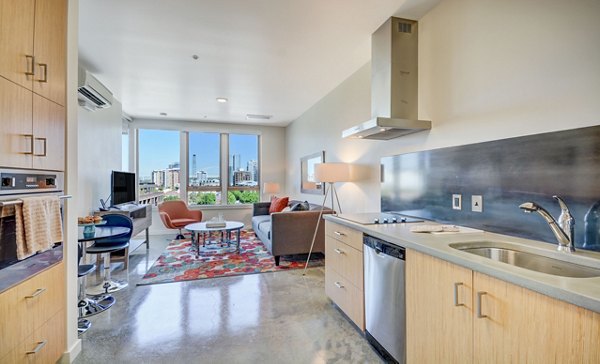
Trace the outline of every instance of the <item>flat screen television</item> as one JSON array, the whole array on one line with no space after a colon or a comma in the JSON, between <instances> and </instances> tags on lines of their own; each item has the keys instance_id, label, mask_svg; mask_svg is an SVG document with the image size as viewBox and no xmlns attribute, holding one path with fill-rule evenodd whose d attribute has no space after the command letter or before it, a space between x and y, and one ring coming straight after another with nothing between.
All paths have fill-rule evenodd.
<instances>
[{"instance_id":1,"label":"flat screen television","mask_svg":"<svg viewBox=\"0 0 600 364\"><path fill-rule=\"evenodd\" d=\"M128 203L132 203L136 202L136 177L135 173L118 171L112 171L111 182L112 205L115 206Z\"/></svg>"}]
</instances>

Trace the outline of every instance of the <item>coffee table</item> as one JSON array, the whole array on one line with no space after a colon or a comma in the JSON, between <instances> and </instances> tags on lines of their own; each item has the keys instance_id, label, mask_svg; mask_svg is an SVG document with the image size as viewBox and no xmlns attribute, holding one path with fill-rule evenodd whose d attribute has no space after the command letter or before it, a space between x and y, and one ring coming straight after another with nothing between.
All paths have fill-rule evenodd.
<instances>
[{"instance_id":1,"label":"coffee table","mask_svg":"<svg viewBox=\"0 0 600 364\"><path fill-rule=\"evenodd\" d=\"M200 236L202 236L203 246L206 246L207 242L207 234L209 240L213 232L221 232L221 237L220 241L222 246L231 246L234 241L232 241L231 236L232 231L237 231L237 237L235 241L236 247L236 251L240 253L240 234L241 230L244 226L244 223L236 221L226 221L225 227L220 227L214 228L206 226L206 222L194 223L185 226L185 229L192 232L192 245L196 250L196 256L199 257L200 253Z\"/></svg>"}]
</instances>

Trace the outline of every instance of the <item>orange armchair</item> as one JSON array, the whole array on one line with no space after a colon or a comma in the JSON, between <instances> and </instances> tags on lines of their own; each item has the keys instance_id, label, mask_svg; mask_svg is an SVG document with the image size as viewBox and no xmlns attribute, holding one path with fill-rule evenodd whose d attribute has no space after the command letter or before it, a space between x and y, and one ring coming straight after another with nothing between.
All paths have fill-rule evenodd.
<instances>
[{"instance_id":1,"label":"orange armchair","mask_svg":"<svg viewBox=\"0 0 600 364\"><path fill-rule=\"evenodd\" d=\"M165 201L158 205L160 217L164 225L169 229L178 229L179 233L176 237L176 239L183 239L182 228L189 224L200 222L202 219L202 211L198 210L190 210L184 201L180 200L173 200L169 201Z\"/></svg>"}]
</instances>

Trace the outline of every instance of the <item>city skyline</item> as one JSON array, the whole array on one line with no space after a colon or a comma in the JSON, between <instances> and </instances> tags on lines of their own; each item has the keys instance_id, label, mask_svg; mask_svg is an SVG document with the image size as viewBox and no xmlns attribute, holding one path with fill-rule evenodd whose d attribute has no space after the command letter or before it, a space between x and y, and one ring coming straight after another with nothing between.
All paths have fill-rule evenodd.
<instances>
[{"instance_id":1,"label":"city skyline","mask_svg":"<svg viewBox=\"0 0 600 364\"><path fill-rule=\"evenodd\" d=\"M176 131L145 129L139 129L139 181L151 181L153 172L167 169L170 164L179 163L180 139L180 133ZM220 133L189 132L189 150L190 176L191 178L192 155L196 153L196 172L204 171L209 178L220 178ZM258 166L258 140L257 135L229 134L229 155L240 155L239 167L248 168L248 162L255 160Z\"/></svg>"}]
</instances>

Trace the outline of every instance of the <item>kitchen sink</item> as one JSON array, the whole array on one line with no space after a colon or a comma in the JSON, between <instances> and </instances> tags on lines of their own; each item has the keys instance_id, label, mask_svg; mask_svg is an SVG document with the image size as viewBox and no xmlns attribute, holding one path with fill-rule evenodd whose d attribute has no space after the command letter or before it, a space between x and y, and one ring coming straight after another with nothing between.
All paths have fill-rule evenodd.
<instances>
[{"instance_id":1,"label":"kitchen sink","mask_svg":"<svg viewBox=\"0 0 600 364\"><path fill-rule=\"evenodd\" d=\"M515 244L500 242L479 241L481 242L470 242L449 244L452 248L472 254L515 266L543 273L559 276L575 278L585 278L600 277L600 269L574 263L542 255L536 253L528 249Z\"/></svg>"}]
</instances>

